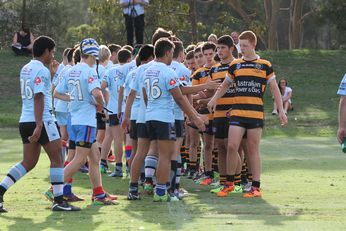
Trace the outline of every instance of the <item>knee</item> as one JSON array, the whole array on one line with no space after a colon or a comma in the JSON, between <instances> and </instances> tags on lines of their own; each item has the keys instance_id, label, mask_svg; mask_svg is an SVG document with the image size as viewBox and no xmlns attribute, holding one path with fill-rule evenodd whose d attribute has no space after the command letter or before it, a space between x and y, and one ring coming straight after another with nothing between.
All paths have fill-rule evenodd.
<instances>
[{"instance_id":1,"label":"knee","mask_svg":"<svg viewBox=\"0 0 346 231\"><path fill-rule=\"evenodd\" d=\"M231 142L229 143L228 144L227 148L230 153L238 153L238 146L235 144Z\"/></svg>"}]
</instances>

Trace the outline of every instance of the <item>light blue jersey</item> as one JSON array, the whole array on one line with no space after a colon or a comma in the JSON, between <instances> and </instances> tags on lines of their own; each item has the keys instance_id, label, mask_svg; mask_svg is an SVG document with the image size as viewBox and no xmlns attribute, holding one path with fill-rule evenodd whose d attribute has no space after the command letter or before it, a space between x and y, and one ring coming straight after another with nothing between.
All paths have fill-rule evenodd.
<instances>
[{"instance_id":1,"label":"light blue jersey","mask_svg":"<svg viewBox=\"0 0 346 231\"><path fill-rule=\"evenodd\" d=\"M342 80L338 89L337 94L342 96L346 96L346 74L345 74Z\"/></svg>"},{"instance_id":2,"label":"light blue jersey","mask_svg":"<svg viewBox=\"0 0 346 231\"><path fill-rule=\"evenodd\" d=\"M137 120L140 106L140 96L139 92L136 91L136 96L133 102L131 109L131 113L130 120ZM127 98L131 90L131 86L130 88L131 83L135 82L137 77L138 71L139 68L137 68L133 70L128 74L128 77L125 82L125 85L127 84L129 91L128 89L127 96L126 96ZM127 80L129 82L127 83L126 83ZM126 88L125 89L126 91Z\"/></svg>"},{"instance_id":3,"label":"light blue jersey","mask_svg":"<svg viewBox=\"0 0 346 231\"><path fill-rule=\"evenodd\" d=\"M98 65L97 70L98 76L98 80L99 78L100 83L100 85L105 76L107 69L108 68L102 65Z\"/></svg>"},{"instance_id":4,"label":"light blue jersey","mask_svg":"<svg viewBox=\"0 0 346 231\"><path fill-rule=\"evenodd\" d=\"M43 63L37 60L32 60L22 68L20 74L20 82L22 101L22 110L19 122L35 122L34 105L34 94L41 93L44 95L44 108L42 117L42 121L46 122L56 120L52 114L52 94L51 89L52 87L50 71L43 65Z\"/></svg>"},{"instance_id":5,"label":"light blue jersey","mask_svg":"<svg viewBox=\"0 0 346 231\"><path fill-rule=\"evenodd\" d=\"M69 110L71 114L71 125L84 125L94 127L96 127L96 108L94 104L94 99L91 93L95 88L100 88L100 83L99 83L96 71L85 63L79 63L72 67L68 73L67 77L63 83L57 86L56 91L62 94L68 92L70 95Z\"/></svg>"},{"instance_id":6,"label":"light blue jersey","mask_svg":"<svg viewBox=\"0 0 346 231\"><path fill-rule=\"evenodd\" d=\"M123 85L125 81L125 77L122 70L123 69L123 65L119 65L112 68L106 71L103 81L106 81L110 96L109 101L106 108L113 112L108 114L113 114L117 114L118 112L118 106L119 90L122 85L123 87ZM122 113L124 110L125 106L123 102L122 107Z\"/></svg>"},{"instance_id":7,"label":"light blue jersey","mask_svg":"<svg viewBox=\"0 0 346 231\"><path fill-rule=\"evenodd\" d=\"M142 87L143 89L143 83L142 79L145 72L154 62L155 61L151 61L151 62L142 65L138 67L136 77L130 83L130 89L136 91L137 95L139 95L139 106L137 118L136 123L145 123L145 116L146 106L144 101Z\"/></svg>"},{"instance_id":8,"label":"light blue jersey","mask_svg":"<svg viewBox=\"0 0 346 231\"><path fill-rule=\"evenodd\" d=\"M66 79L69 71L70 70L72 66L70 65L66 65L61 71L58 77L54 83L52 84L56 86L60 84L58 83L64 82L64 79ZM55 111L58 112L68 112L68 102L62 100L56 99L54 99L55 105Z\"/></svg>"},{"instance_id":9,"label":"light blue jersey","mask_svg":"<svg viewBox=\"0 0 346 231\"><path fill-rule=\"evenodd\" d=\"M123 87L124 87L124 96L127 97L128 97L129 94L131 90L129 84L130 86L130 83L135 76L137 72L137 67L135 68L127 74Z\"/></svg>"},{"instance_id":10,"label":"light blue jersey","mask_svg":"<svg viewBox=\"0 0 346 231\"><path fill-rule=\"evenodd\" d=\"M154 62L145 72L143 76L143 85L147 95L148 100L147 105L145 119L147 121L159 121L169 123L174 123L174 100L170 91L174 88L178 87L178 76L170 67L165 64L161 62Z\"/></svg>"},{"instance_id":11,"label":"light blue jersey","mask_svg":"<svg viewBox=\"0 0 346 231\"><path fill-rule=\"evenodd\" d=\"M106 66L107 71L108 70L114 66L116 64L112 64L114 63L110 60L109 60Z\"/></svg>"},{"instance_id":12,"label":"light blue jersey","mask_svg":"<svg viewBox=\"0 0 346 231\"><path fill-rule=\"evenodd\" d=\"M191 72L188 68L186 68L183 64L173 60L170 66L176 73L178 76L179 82L178 80L179 85L184 86L191 86L190 76ZM174 101L174 114L175 120L184 120L184 113L178 105Z\"/></svg>"}]
</instances>

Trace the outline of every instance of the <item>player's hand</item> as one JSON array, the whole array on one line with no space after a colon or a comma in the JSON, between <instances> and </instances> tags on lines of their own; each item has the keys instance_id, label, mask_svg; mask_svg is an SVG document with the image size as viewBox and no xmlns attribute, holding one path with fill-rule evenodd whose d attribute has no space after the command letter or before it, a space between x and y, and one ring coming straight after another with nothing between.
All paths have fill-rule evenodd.
<instances>
[{"instance_id":1,"label":"player's hand","mask_svg":"<svg viewBox=\"0 0 346 231\"><path fill-rule=\"evenodd\" d=\"M59 64L60 63L56 60L53 60L49 67L51 73L55 74L58 68Z\"/></svg>"},{"instance_id":2,"label":"player's hand","mask_svg":"<svg viewBox=\"0 0 346 231\"><path fill-rule=\"evenodd\" d=\"M279 111L279 118L281 126L285 126L288 122L288 119L285 113L283 112L280 113Z\"/></svg>"},{"instance_id":3,"label":"player's hand","mask_svg":"<svg viewBox=\"0 0 346 231\"><path fill-rule=\"evenodd\" d=\"M206 89L213 90L218 88L221 84L219 80L215 80L217 81L211 81L207 82L206 87Z\"/></svg>"},{"instance_id":4,"label":"player's hand","mask_svg":"<svg viewBox=\"0 0 346 231\"><path fill-rule=\"evenodd\" d=\"M345 129L344 128L340 128L340 126L337 132L337 139L340 144L342 144L343 140L345 136Z\"/></svg>"},{"instance_id":5,"label":"player's hand","mask_svg":"<svg viewBox=\"0 0 346 231\"><path fill-rule=\"evenodd\" d=\"M127 133L129 132L131 128L131 124L129 119L128 117L124 117L121 124L122 129Z\"/></svg>"},{"instance_id":6,"label":"player's hand","mask_svg":"<svg viewBox=\"0 0 346 231\"><path fill-rule=\"evenodd\" d=\"M213 97L208 103L207 106L209 112L212 113L215 111L216 107L216 99L215 101Z\"/></svg>"},{"instance_id":7,"label":"player's hand","mask_svg":"<svg viewBox=\"0 0 346 231\"><path fill-rule=\"evenodd\" d=\"M205 119L200 115L198 116L194 119L190 121L201 131L205 131L206 127L205 126Z\"/></svg>"},{"instance_id":8,"label":"player's hand","mask_svg":"<svg viewBox=\"0 0 346 231\"><path fill-rule=\"evenodd\" d=\"M207 96L204 91L200 91L199 90L198 95L201 99L207 98Z\"/></svg>"},{"instance_id":9,"label":"player's hand","mask_svg":"<svg viewBox=\"0 0 346 231\"><path fill-rule=\"evenodd\" d=\"M29 138L28 136L28 139L30 143L34 143L38 141L41 135L42 128L42 124L41 126L36 126L33 133Z\"/></svg>"}]
</instances>

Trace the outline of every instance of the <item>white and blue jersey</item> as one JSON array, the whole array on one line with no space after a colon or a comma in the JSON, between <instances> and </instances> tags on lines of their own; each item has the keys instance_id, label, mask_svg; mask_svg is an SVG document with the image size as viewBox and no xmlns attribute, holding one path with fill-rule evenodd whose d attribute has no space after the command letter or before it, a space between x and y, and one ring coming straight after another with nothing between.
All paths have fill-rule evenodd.
<instances>
[{"instance_id":1,"label":"white and blue jersey","mask_svg":"<svg viewBox=\"0 0 346 231\"><path fill-rule=\"evenodd\" d=\"M338 89L337 94L341 96L346 96L346 74L345 74L340 84Z\"/></svg>"},{"instance_id":2,"label":"white and blue jersey","mask_svg":"<svg viewBox=\"0 0 346 231\"><path fill-rule=\"evenodd\" d=\"M71 68L73 66L69 65L66 65L61 71L58 77L53 83L53 85L57 86L60 84L58 83L64 82L64 79L66 79L68 74L68 72ZM58 112L68 112L68 102L58 99L54 99L55 103L55 111Z\"/></svg>"},{"instance_id":3,"label":"white and blue jersey","mask_svg":"<svg viewBox=\"0 0 346 231\"><path fill-rule=\"evenodd\" d=\"M51 88L52 90L51 76L50 72L43 64L43 63L37 60L32 60L22 68L20 74L20 82L22 101L22 110L19 122L35 122L34 103L34 94L41 93L44 95L44 108L42 117L42 121L46 122L56 120L52 114L52 95Z\"/></svg>"},{"instance_id":4,"label":"white and blue jersey","mask_svg":"<svg viewBox=\"0 0 346 231\"><path fill-rule=\"evenodd\" d=\"M143 76L143 85L147 95L148 100L147 105L145 116L145 121L159 121L169 123L174 123L174 100L170 91L171 90L179 86L178 83L178 76L170 67L165 64L161 62L155 62L146 70Z\"/></svg>"},{"instance_id":5,"label":"white and blue jersey","mask_svg":"<svg viewBox=\"0 0 346 231\"><path fill-rule=\"evenodd\" d=\"M154 62L155 61L152 61L148 63L142 65L137 68L137 74L135 78L130 83L130 89L136 91L137 95L139 95L139 106L138 113L136 121L137 125L139 123L145 123L145 116L146 106L144 101L142 87L143 89L143 81L142 81L145 70L151 66Z\"/></svg>"},{"instance_id":6,"label":"white and blue jersey","mask_svg":"<svg viewBox=\"0 0 346 231\"><path fill-rule=\"evenodd\" d=\"M69 109L71 116L71 125L84 125L94 127L96 127L96 108L94 104L94 99L91 93L95 88L100 88L100 83L99 83L96 71L85 63L78 63L69 70L67 77L64 82L56 87L56 91L62 94L68 92L70 96Z\"/></svg>"},{"instance_id":7,"label":"white and blue jersey","mask_svg":"<svg viewBox=\"0 0 346 231\"><path fill-rule=\"evenodd\" d=\"M172 61L170 68L172 68L176 73L178 77L179 81L178 80L179 86L191 86L190 76L191 72L188 68L186 68L183 64L176 61ZM184 113L174 100L174 114L175 120L184 120Z\"/></svg>"},{"instance_id":8,"label":"white and blue jersey","mask_svg":"<svg viewBox=\"0 0 346 231\"><path fill-rule=\"evenodd\" d=\"M109 101L106 108L113 112L108 114L110 114L110 115L119 113L118 112L118 108L119 88L123 86L125 81L125 77L122 70L123 69L123 65L119 65L112 68L106 71L103 81L107 83L108 90L110 95ZM125 108L124 101L123 100L122 107L122 112L124 112L124 106Z\"/></svg>"},{"instance_id":9,"label":"white and blue jersey","mask_svg":"<svg viewBox=\"0 0 346 231\"><path fill-rule=\"evenodd\" d=\"M136 96L134 100L132 105L131 110L130 120L137 120L140 106L140 93L136 91ZM128 74L129 79L128 77L125 82L125 85L129 86L128 87L128 92L125 93L125 94L127 98L131 90L130 85L131 83L136 81L137 74L138 72L138 68L137 68L133 70ZM127 84L126 82L127 80L128 82ZM125 90L126 92L126 87Z\"/></svg>"}]
</instances>

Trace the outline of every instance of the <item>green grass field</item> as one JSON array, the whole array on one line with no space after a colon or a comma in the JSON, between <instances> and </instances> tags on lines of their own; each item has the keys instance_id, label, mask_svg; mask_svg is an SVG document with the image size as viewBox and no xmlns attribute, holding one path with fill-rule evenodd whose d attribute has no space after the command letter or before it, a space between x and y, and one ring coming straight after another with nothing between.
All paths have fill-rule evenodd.
<instances>
[{"instance_id":1,"label":"green grass field","mask_svg":"<svg viewBox=\"0 0 346 231\"><path fill-rule=\"evenodd\" d=\"M105 176L103 178L106 191L120 195L120 205L108 207L90 206L90 184L86 175L79 173L74 179L75 184L74 191L85 198L85 202L75 203L84 210L77 213L53 213L47 208L51 205L42 195L49 185L48 170L49 162L44 152L37 167L14 186L10 190L5 196L6 206L10 213L0 215L0 230L107 230L111 229L120 230L331 230L344 230L346 222L344 217L346 213L345 200L346 174L345 169L346 157L341 151L334 138L319 137L315 138L280 138L268 137L263 139L261 148L263 156L263 199L243 199L240 194L225 198L218 198L210 193L206 187L192 185L188 179L183 179L183 186L190 191L190 196L181 202L173 203L153 203L150 197L145 197L140 201L128 202L126 198L128 179L111 179ZM13 131L9 131L10 136L1 135L0 146L0 178L4 177L9 168L21 159L21 149L20 140L14 137Z\"/></svg>"},{"instance_id":2,"label":"green grass field","mask_svg":"<svg viewBox=\"0 0 346 231\"><path fill-rule=\"evenodd\" d=\"M5 197L8 214L0 214L0 230L151 230L313 230L345 230L346 222L344 218L346 211L344 192L346 185L346 156L341 151L335 137L337 125L337 114L339 98L336 93L340 80L345 72L346 51L294 50L296 51L264 52L260 53L261 57L268 59L273 63L278 78L286 77L294 91L294 111L289 113L289 125L281 129L276 117L270 114L272 101L269 94L265 94L266 125L261 147L263 160L263 175L262 179L263 199L243 199L239 194L228 198L217 198L211 194L207 188L193 185L187 179L183 179L183 186L190 191L190 197L181 202L173 203L153 204L150 197L144 197L142 201L130 202L126 200L128 179L111 179L104 176L104 184L107 191L120 195L120 204L112 207L98 207L90 206L90 189L88 177L82 174L76 175L74 191L85 198L86 202L76 204L84 209L74 214L52 213L49 209L50 203L44 200L42 193L49 187L48 169L49 163L45 153L35 169L13 187ZM25 57L16 57L8 50L0 50L0 179L5 176L9 168L21 159L21 144L18 133L17 125L21 107L19 88L19 69L30 60Z\"/></svg>"}]
</instances>

